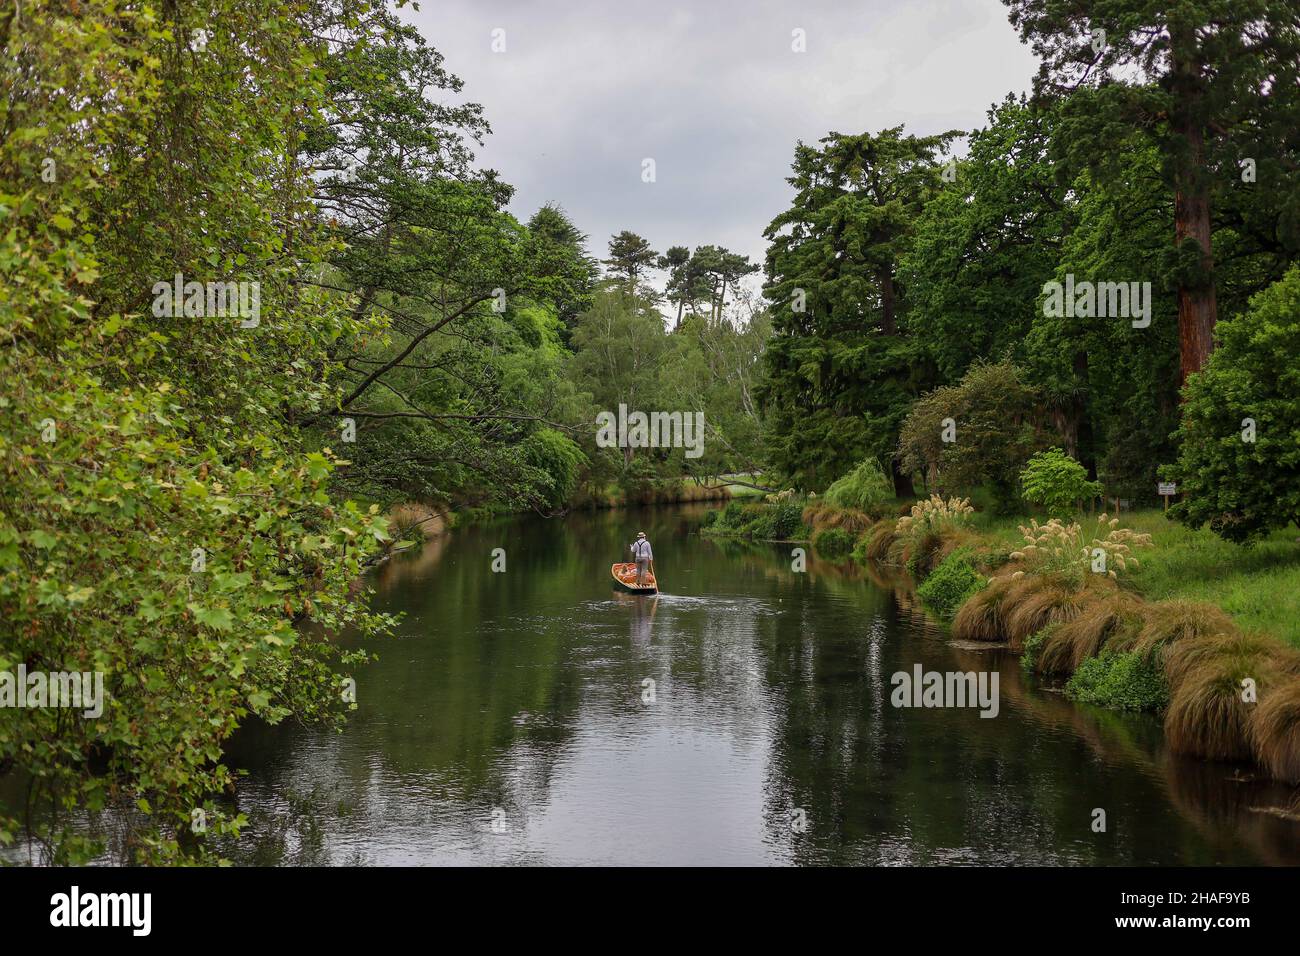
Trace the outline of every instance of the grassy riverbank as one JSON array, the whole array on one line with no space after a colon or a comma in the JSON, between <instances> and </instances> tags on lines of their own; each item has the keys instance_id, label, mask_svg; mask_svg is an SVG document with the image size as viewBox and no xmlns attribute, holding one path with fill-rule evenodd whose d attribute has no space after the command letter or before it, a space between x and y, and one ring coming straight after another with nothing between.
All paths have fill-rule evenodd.
<instances>
[{"instance_id":1,"label":"grassy riverbank","mask_svg":"<svg viewBox=\"0 0 1300 956\"><path fill-rule=\"evenodd\" d=\"M835 553L850 547L855 561L904 567L918 582L918 596L937 616L951 620L954 638L1004 644L1021 655L1027 670L1047 680L1064 682L1066 695L1081 702L1119 709L1155 711L1164 714L1166 738L1176 752L1215 759L1254 760L1275 778L1300 783L1300 549L1295 528L1285 529L1248 548L1225 542L1207 530L1191 531L1154 510L1041 524L1026 516L999 517L973 509L965 499L933 500L903 506L909 513L899 517L841 508L791 498L717 513L705 523L712 527L762 529L791 522L797 508L800 532L815 543L834 532Z\"/></svg>"},{"instance_id":2,"label":"grassy riverbank","mask_svg":"<svg viewBox=\"0 0 1300 956\"><path fill-rule=\"evenodd\" d=\"M1300 534L1295 527L1275 532L1256 545L1244 547L1223 540L1205 528L1195 531L1167 519L1159 509L1120 513L1120 526L1152 536L1152 547L1139 555L1140 564L1128 571L1124 586L1152 601L1177 599L1210 603L1222 608L1242 630L1265 632L1294 647L1300 648ZM1017 526L1029 523L1028 516L994 517L978 511L972 522L972 528L989 548L1011 551L1022 542Z\"/></svg>"}]
</instances>

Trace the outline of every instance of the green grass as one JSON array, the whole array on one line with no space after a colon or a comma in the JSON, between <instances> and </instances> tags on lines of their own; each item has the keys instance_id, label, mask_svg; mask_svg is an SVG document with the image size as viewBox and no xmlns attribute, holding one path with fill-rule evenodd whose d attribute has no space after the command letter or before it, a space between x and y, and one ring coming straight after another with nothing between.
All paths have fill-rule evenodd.
<instances>
[{"instance_id":1,"label":"green grass","mask_svg":"<svg viewBox=\"0 0 1300 956\"><path fill-rule=\"evenodd\" d=\"M1154 547L1137 551L1141 566L1130 570L1126 578L1129 585L1151 601L1175 598L1212 602L1229 614L1244 629L1268 632L1293 646L1300 647L1300 535L1294 527L1279 531L1253 546L1241 546L1224 541L1205 528L1195 532L1165 518L1160 510L1122 514L1121 525L1152 534Z\"/></svg>"},{"instance_id":2,"label":"green grass","mask_svg":"<svg viewBox=\"0 0 1300 956\"><path fill-rule=\"evenodd\" d=\"M1222 540L1205 527L1196 532L1165 518L1162 511L1153 509L1120 514L1121 526L1152 535L1153 547L1134 551L1140 563L1122 576L1123 583L1149 600L1183 599L1211 602L1230 614L1243 630L1257 630L1271 634L1293 646L1300 647L1300 534L1295 527L1276 532L1253 546L1241 546ZM1023 543L1016 526L1029 523L1029 516L995 516L985 512L976 512L972 528L988 542L1015 547ZM1070 518L1089 527L1088 515Z\"/></svg>"}]
</instances>

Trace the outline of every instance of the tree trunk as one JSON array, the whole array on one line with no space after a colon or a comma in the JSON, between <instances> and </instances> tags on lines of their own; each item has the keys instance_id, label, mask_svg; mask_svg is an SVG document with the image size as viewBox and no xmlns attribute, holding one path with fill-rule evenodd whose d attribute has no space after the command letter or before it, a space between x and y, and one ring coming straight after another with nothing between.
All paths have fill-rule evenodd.
<instances>
[{"instance_id":1,"label":"tree trunk","mask_svg":"<svg viewBox=\"0 0 1300 956\"><path fill-rule=\"evenodd\" d=\"M915 494L915 490L911 474L901 471L897 460L891 460L891 469L896 495L900 497L910 497Z\"/></svg>"},{"instance_id":2,"label":"tree trunk","mask_svg":"<svg viewBox=\"0 0 1300 956\"><path fill-rule=\"evenodd\" d=\"M881 301L882 309L881 330L884 335L894 335L896 331L895 308L896 294L892 272L886 271L881 276Z\"/></svg>"},{"instance_id":3,"label":"tree trunk","mask_svg":"<svg viewBox=\"0 0 1300 956\"><path fill-rule=\"evenodd\" d=\"M1180 360L1180 385L1185 383L1188 376L1203 367L1213 348L1213 329L1217 319L1217 306L1213 270L1210 198L1204 154L1205 140L1204 93L1194 31L1186 28L1171 30L1173 87L1177 102L1170 118L1171 129L1186 143L1187 149L1175 173L1175 242L1180 247L1186 241L1194 241L1199 247L1201 274L1195 281L1181 280L1178 289Z\"/></svg>"}]
</instances>

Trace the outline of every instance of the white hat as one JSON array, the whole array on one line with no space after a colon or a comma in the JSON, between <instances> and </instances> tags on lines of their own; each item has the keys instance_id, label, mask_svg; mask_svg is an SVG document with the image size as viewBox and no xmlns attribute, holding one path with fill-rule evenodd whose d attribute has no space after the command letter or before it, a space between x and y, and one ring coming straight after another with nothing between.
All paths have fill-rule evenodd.
<instances>
[{"instance_id":1,"label":"white hat","mask_svg":"<svg viewBox=\"0 0 1300 956\"><path fill-rule=\"evenodd\" d=\"M642 538L646 537L645 532L641 531L637 533L637 537Z\"/></svg>"}]
</instances>

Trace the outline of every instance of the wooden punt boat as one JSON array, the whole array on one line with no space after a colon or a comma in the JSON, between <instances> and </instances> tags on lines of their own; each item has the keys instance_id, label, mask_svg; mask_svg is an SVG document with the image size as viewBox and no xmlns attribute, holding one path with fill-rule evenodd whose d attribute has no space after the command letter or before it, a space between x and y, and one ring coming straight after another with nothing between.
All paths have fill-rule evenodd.
<instances>
[{"instance_id":1,"label":"wooden punt boat","mask_svg":"<svg viewBox=\"0 0 1300 956\"><path fill-rule=\"evenodd\" d=\"M616 563L611 566L611 572L616 588L635 594L652 594L657 593L657 583L654 572L647 570L646 577L647 584L643 586L636 585L636 563Z\"/></svg>"}]
</instances>

